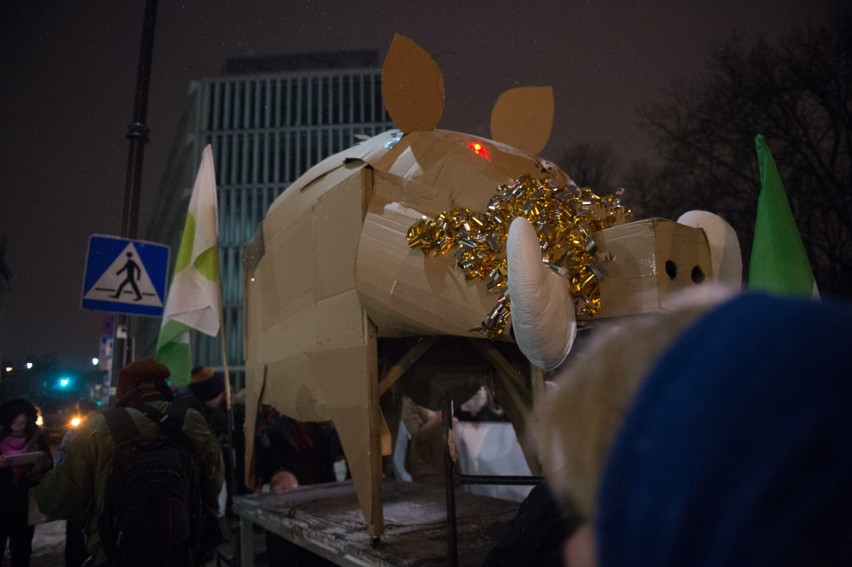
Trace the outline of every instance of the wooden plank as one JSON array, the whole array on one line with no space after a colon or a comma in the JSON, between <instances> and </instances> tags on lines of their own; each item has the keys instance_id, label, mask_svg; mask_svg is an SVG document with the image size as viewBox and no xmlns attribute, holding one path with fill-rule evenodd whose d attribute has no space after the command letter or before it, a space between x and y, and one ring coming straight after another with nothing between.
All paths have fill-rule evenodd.
<instances>
[{"instance_id":1,"label":"wooden plank","mask_svg":"<svg viewBox=\"0 0 852 567\"><path fill-rule=\"evenodd\" d=\"M489 342L481 340L470 340L492 364L498 373L498 378L504 381L514 402L518 405L517 409L523 413L525 419L532 406L532 397L529 387L521 377L519 369L514 366Z\"/></svg>"},{"instance_id":2,"label":"wooden plank","mask_svg":"<svg viewBox=\"0 0 852 567\"><path fill-rule=\"evenodd\" d=\"M532 388L520 376L520 371L495 348L490 342L479 340L471 340L474 344L492 364L496 370L498 379L494 385L506 415L511 421L522 449L529 468L533 475L542 475L541 466L535 454L535 450L526 434L526 424L532 411L537 388L543 391L543 373L533 365L530 365Z\"/></svg>"},{"instance_id":3,"label":"wooden plank","mask_svg":"<svg viewBox=\"0 0 852 567\"><path fill-rule=\"evenodd\" d=\"M368 408L370 419L370 462L372 506L369 524L369 533L376 539L384 533L384 513L382 497L382 436L383 430L382 426L384 419L379 401L377 330L364 312L363 316L368 344L369 399ZM390 450L390 435L387 431L387 445ZM388 430L386 424L384 429Z\"/></svg>"},{"instance_id":4,"label":"wooden plank","mask_svg":"<svg viewBox=\"0 0 852 567\"><path fill-rule=\"evenodd\" d=\"M431 348L437 340L437 337L422 337L417 343L402 356L396 364L394 364L382 378L379 384L379 396L383 395L391 386L403 376L405 372Z\"/></svg>"},{"instance_id":5,"label":"wooden plank","mask_svg":"<svg viewBox=\"0 0 852 567\"><path fill-rule=\"evenodd\" d=\"M252 523L250 520L241 518L239 523L240 551L240 567L254 567L254 563L255 553Z\"/></svg>"},{"instance_id":6,"label":"wooden plank","mask_svg":"<svg viewBox=\"0 0 852 567\"><path fill-rule=\"evenodd\" d=\"M343 482L301 487L284 493L241 496L234 498L233 510L244 521L256 524L339 565L348 566L383 565L390 567L427 567L447 564L447 513L444 486L409 483L394 480L383 483L385 531L378 546L374 548L351 482ZM458 491L456 501L460 566L480 566L488 552L505 532L518 507L517 503Z\"/></svg>"}]
</instances>

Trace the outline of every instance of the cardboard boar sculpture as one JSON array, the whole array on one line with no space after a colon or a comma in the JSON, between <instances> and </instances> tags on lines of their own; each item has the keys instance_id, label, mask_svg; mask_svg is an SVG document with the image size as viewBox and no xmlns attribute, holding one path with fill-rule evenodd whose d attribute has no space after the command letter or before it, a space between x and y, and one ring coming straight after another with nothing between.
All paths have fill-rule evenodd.
<instances>
[{"instance_id":1,"label":"cardboard boar sculpture","mask_svg":"<svg viewBox=\"0 0 852 567\"><path fill-rule=\"evenodd\" d=\"M450 256L429 257L407 245L407 230L419 220L459 206L482 210L498 188L525 175L549 178L561 186L571 182L564 172L536 156L549 138L554 100L550 88L513 89L500 97L492 114L492 134L498 141L435 129L443 110L443 81L436 63L410 39L396 35L383 66L382 94L387 110L399 130L383 133L322 161L304 174L273 203L246 254L246 305L247 437L253 438L256 411L265 403L298 420L333 420L339 434L370 535L382 535L381 457L391 451L387 428L379 406L379 396L401 372L398 364L384 377L378 376L377 338L450 335L483 339L476 330L495 303L495 297L479 282L466 280ZM595 234L595 240L610 260L607 277L601 284L601 316L633 314L660 308L673 289L694 283L688 278L661 274L656 265L668 261L699 270L710 280L723 271L731 281L739 282L739 251L732 229L714 214L697 212L688 224L708 226L710 246L702 230L663 220L617 226ZM512 317L500 339L516 342L532 363L545 370L557 366L568 353L576 330L574 305L564 279L546 267L532 225L518 218L511 224L506 249Z\"/></svg>"}]
</instances>

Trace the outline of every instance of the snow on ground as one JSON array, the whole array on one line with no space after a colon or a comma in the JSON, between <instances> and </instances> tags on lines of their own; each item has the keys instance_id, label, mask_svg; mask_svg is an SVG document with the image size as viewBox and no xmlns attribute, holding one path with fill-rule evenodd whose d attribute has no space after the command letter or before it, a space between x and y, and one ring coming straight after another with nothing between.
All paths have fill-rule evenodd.
<instances>
[{"instance_id":1,"label":"snow on ground","mask_svg":"<svg viewBox=\"0 0 852 567\"><path fill-rule=\"evenodd\" d=\"M65 520L57 520L36 526L32 544L32 556L30 567L57 567L64 564ZM5 558L9 558L9 550L7 544L5 554Z\"/></svg>"}]
</instances>

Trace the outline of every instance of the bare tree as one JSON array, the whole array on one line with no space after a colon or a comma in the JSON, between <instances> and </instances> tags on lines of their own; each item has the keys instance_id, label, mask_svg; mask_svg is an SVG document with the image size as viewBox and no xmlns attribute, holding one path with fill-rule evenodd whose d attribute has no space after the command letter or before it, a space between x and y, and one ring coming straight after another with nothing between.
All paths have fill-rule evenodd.
<instances>
[{"instance_id":1,"label":"bare tree","mask_svg":"<svg viewBox=\"0 0 852 567\"><path fill-rule=\"evenodd\" d=\"M647 166L643 163L634 163L631 169L625 172L612 146L606 143L594 145L583 142L572 145L566 150L558 164L578 186L591 188L598 195L618 194L623 205L634 211L634 218L644 218L640 201L641 194L637 181L641 182L646 177L639 179L634 172L640 170L647 173Z\"/></svg>"},{"instance_id":2,"label":"bare tree","mask_svg":"<svg viewBox=\"0 0 852 567\"><path fill-rule=\"evenodd\" d=\"M596 193L607 194L616 189L616 183L619 173L619 163L611 146L607 144L593 145L586 143L577 143L570 146L566 151L559 164L562 169L567 172L578 185L592 188Z\"/></svg>"},{"instance_id":3,"label":"bare tree","mask_svg":"<svg viewBox=\"0 0 852 567\"><path fill-rule=\"evenodd\" d=\"M845 11L824 28L799 30L773 46L764 40L750 47L738 36L713 55L703 83L697 87L673 86L665 102L644 109L639 113L654 138L664 166L654 169L635 165L627 174L634 188L641 191L641 208L645 214L674 218L686 209L699 208L715 211L735 226L748 261L750 252L760 180L753 137L762 132L779 168L791 206L822 292L831 294L852 295L852 85L852 17Z\"/></svg>"}]
</instances>

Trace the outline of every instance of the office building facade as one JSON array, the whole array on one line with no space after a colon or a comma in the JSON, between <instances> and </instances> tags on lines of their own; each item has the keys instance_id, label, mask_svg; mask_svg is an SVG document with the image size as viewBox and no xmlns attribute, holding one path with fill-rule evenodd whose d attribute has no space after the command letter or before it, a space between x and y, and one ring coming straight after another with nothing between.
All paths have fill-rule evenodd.
<instances>
[{"instance_id":1,"label":"office building facade","mask_svg":"<svg viewBox=\"0 0 852 567\"><path fill-rule=\"evenodd\" d=\"M178 133L161 184L158 210L148 232L148 239L169 243L176 252L201 151L207 143L212 145L218 187L220 251L227 360L239 384L244 368L243 339L243 283L242 254L274 199L313 164L358 142L359 138L372 136L394 127L381 101L381 72L376 52L349 52L229 61L222 77L192 83ZM193 336L193 364L223 367L221 337ZM157 337L151 321L138 335L146 337L140 345L151 348Z\"/></svg>"}]
</instances>

